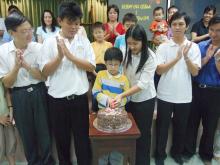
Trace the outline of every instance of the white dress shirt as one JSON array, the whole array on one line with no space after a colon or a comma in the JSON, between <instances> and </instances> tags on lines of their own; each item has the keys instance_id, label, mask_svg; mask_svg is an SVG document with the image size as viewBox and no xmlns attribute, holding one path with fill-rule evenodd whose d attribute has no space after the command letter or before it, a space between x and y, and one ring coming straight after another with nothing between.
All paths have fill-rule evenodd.
<instances>
[{"instance_id":1,"label":"white dress shirt","mask_svg":"<svg viewBox=\"0 0 220 165\"><path fill-rule=\"evenodd\" d=\"M137 85L142 90L132 95L131 96L131 101L136 102L140 102L148 100L155 97L156 95L156 93L154 83L154 74L156 69L157 63L157 61L154 52L152 52L149 48L149 57L141 70L137 73L136 72L138 66L140 61L140 54L136 55L132 55L132 59L131 64L130 63L126 69L125 68L125 73L130 83L130 85L131 87Z\"/></svg>"},{"instance_id":2,"label":"white dress shirt","mask_svg":"<svg viewBox=\"0 0 220 165\"><path fill-rule=\"evenodd\" d=\"M13 69L15 65L16 49L15 45L13 40L0 46L0 78L4 77L6 75ZM35 68L39 68L39 64L38 62L41 51L42 44L41 44L34 42L30 42L24 52L24 59L31 67ZM32 77L30 73L24 68L20 68L18 73L17 78L15 82L12 87L21 87L39 83L41 81Z\"/></svg>"},{"instance_id":3,"label":"white dress shirt","mask_svg":"<svg viewBox=\"0 0 220 165\"><path fill-rule=\"evenodd\" d=\"M81 95L87 92L89 88L89 85L87 77L86 71L82 69L77 67L74 63L69 60L64 56L61 63L60 64L57 69L53 74L49 76L49 84L48 93L55 98L61 98L72 95L73 94L77 95ZM76 34L71 42L71 43L66 39L64 38L58 33L56 36L61 39L62 37L64 40L66 46L73 55L78 57L79 58L86 60L95 66L95 56L92 48L88 39L80 35ZM57 44L55 36L50 38L46 39L44 43L43 44L40 69L43 70L44 66L54 58L58 55Z\"/></svg>"},{"instance_id":4,"label":"white dress shirt","mask_svg":"<svg viewBox=\"0 0 220 165\"><path fill-rule=\"evenodd\" d=\"M191 78L191 74L188 69L187 65L184 59L184 57L182 57L176 64L165 73L162 74L159 81L157 91L157 97L162 100L165 101L173 103L190 103L192 99L192 91ZM158 65L167 63L171 61L175 58L176 58L178 50L179 50L180 46L176 44L172 39L167 42L160 45L157 50L156 54L158 58ZM195 64L199 67L201 67L201 57L199 48L197 44L193 43L188 53L188 58ZM183 44L185 45L191 43L186 38Z\"/></svg>"}]
</instances>

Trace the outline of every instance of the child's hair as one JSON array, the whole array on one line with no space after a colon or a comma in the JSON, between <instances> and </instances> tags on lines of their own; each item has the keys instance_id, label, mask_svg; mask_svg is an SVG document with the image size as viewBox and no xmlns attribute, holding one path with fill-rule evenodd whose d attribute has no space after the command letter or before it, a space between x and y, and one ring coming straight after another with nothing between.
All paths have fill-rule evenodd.
<instances>
[{"instance_id":1,"label":"child's hair","mask_svg":"<svg viewBox=\"0 0 220 165\"><path fill-rule=\"evenodd\" d=\"M107 19L109 22L108 14L109 12L112 8L117 12L118 16L117 20L118 22L119 14L119 9L117 5L113 4L111 6L110 4L107 8Z\"/></svg>"},{"instance_id":2,"label":"child's hair","mask_svg":"<svg viewBox=\"0 0 220 165\"><path fill-rule=\"evenodd\" d=\"M217 14L216 13L216 7L213 5L208 5L210 6L206 6L204 10L203 14L210 12L208 11L213 11L213 15Z\"/></svg>"},{"instance_id":3,"label":"child's hair","mask_svg":"<svg viewBox=\"0 0 220 165\"><path fill-rule=\"evenodd\" d=\"M178 11L179 11L179 8L174 5L173 5L168 8L168 12L172 9L174 8L175 9Z\"/></svg>"},{"instance_id":4,"label":"child's hair","mask_svg":"<svg viewBox=\"0 0 220 165\"><path fill-rule=\"evenodd\" d=\"M169 26L171 27L172 22L178 19L179 19L183 18L185 21L187 27L190 23L190 17L184 12L177 12L175 13L174 14L171 18L169 22Z\"/></svg>"},{"instance_id":5,"label":"child's hair","mask_svg":"<svg viewBox=\"0 0 220 165\"><path fill-rule=\"evenodd\" d=\"M123 24L126 22L132 21L130 22L135 22L135 24L136 24L138 20L137 19L136 15L132 13L126 13L123 17L123 21L122 19Z\"/></svg>"},{"instance_id":6,"label":"child's hair","mask_svg":"<svg viewBox=\"0 0 220 165\"><path fill-rule=\"evenodd\" d=\"M16 28L22 24L27 21L28 22L31 24L31 23L25 16L18 13L14 11L15 12L12 12L7 18L6 16L5 23L5 24L7 31L12 30L12 31L16 31Z\"/></svg>"},{"instance_id":7,"label":"child's hair","mask_svg":"<svg viewBox=\"0 0 220 165\"><path fill-rule=\"evenodd\" d=\"M141 57L136 73L138 73L142 68L147 60L149 56L148 47L147 42L148 44L147 35L144 28L140 25L138 24L134 26L131 26L127 31L125 36L126 44L126 50L127 50L128 48L127 39L130 37L134 39L134 40L141 41L142 43L141 53ZM130 49L127 51L126 51L125 57L124 63L126 63L126 68L129 66L127 65L131 63L132 54Z\"/></svg>"},{"instance_id":8,"label":"child's hair","mask_svg":"<svg viewBox=\"0 0 220 165\"><path fill-rule=\"evenodd\" d=\"M65 18L66 18L71 21L74 21L78 19L81 19L83 14L82 13L80 6L74 1L70 1L72 2L62 2L59 6L58 15L60 19L61 17L61 20Z\"/></svg>"},{"instance_id":9,"label":"child's hair","mask_svg":"<svg viewBox=\"0 0 220 165\"><path fill-rule=\"evenodd\" d=\"M45 27L46 29L46 25L44 19L44 15L46 12L50 13L50 14L52 18L51 30L53 33L56 29L57 21L56 23L56 18L54 16L53 12L50 10L44 10L41 17L41 22L43 31L47 33Z\"/></svg>"},{"instance_id":10,"label":"child's hair","mask_svg":"<svg viewBox=\"0 0 220 165\"><path fill-rule=\"evenodd\" d=\"M164 15L164 10L161 6L157 6L159 7L154 8L153 13L154 16L155 14L155 12L161 10Z\"/></svg>"},{"instance_id":11,"label":"child's hair","mask_svg":"<svg viewBox=\"0 0 220 165\"><path fill-rule=\"evenodd\" d=\"M123 58L123 54L121 50L115 47L110 47L112 48L108 48L105 53L104 57L104 61L116 60L120 61L120 64L122 62Z\"/></svg>"},{"instance_id":12,"label":"child's hair","mask_svg":"<svg viewBox=\"0 0 220 165\"><path fill-rule=\"evenodd\" d=\"M102 29L104 32L105 30L105 28L102 22L95 22L92 26L92 31L95 31L93 30L99 28Z\"/></svg>"}]
</instances>

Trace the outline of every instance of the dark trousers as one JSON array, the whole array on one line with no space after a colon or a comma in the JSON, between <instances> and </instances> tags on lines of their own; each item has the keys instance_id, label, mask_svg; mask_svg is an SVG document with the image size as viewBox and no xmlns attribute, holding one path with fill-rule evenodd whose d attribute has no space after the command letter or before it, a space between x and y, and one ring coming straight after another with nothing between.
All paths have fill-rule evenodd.
<instances>
[{"instance_id":1,"label":"dark trousers","mask_svg":"<svg viewBox=\"0 0 220 165\"><path fill-rule=\"evenodd\" d=\"M200 124L200 121L202 121L203 131L199 147L199 154L202 159L207 160L211 160L213 156L213 149L214 137L217 126L219 116L220 112L220 89L218 90L206 88L200 88L197 84L193 84L193 98L192 107L188 123L187 133L187 137L185 140L185 150L184 154L190 157L196 152L196 144L198 132L198 128Z\"/></svg>"},{"instance_id":2,"label":"dark trousers","mask_svg":"<svg viewBox=\"0 0 220 165\"><path fill-rule=\"evenodd\" d=\"M46 102L46 95L44 83L40 83L40 84L27 87L15 88L12 91L12 101L14 108L14 116L17 128L19 132L21 139L23 143L25 155L29 165L51 165L55 164L55 163L51 155L51 140L48 127L48 112Z\"/></svg>"},{"instance_id":3,"label":"dark trousers","mask_svg":"<svg viewBox=\"0 0 220 165\"><path fill-rule=\"evenodd\" d=\"M154 98L149 100L141 102L129 102L126 106L126 110L129 112L131 112L134 119L141 133L141 137L137 139L136 144L136 165L150 165L150 156L151 136L151 130L153 114L154 110L155 100Z\"/></svg>"},{"instance_id":4,"label":"dark trousers","mask_svg":"<svg viewBox=\"0 0 220 165\"><path fill-rule=\"evenodd\" d=\"M164 160L166 157L166 147L168 136L168 130L170 125L172 113L173 113L173 119L172 117L173 127L173 140L171 150L171 155L174 157L181 157L184 147L185 134L186 132L188 118L190 111L190 103L185 103L177 104L163 101L159 99L158 100L157 116L156 123L156 149L155 158Z\"/></svg>"},{"instance_id":5,"label":"dark trousers","mask_svg":"<svg viewBox=\"0 0 220 165\"><path fill-rule=\"evenodd\" d=\"M58 153L59 165L71 165L70 147L71 145L71 134L73 133L75 149L77 160L78 165L90 165L90 161L89 132L89 117L88 102L87 95L85 94L77 97L71 100L67 100L66 98L60 98L56 99L49 95L49 103L50 119L52 127L52 131L55 137L57 152Z\"/></svg>"}]
</instances>

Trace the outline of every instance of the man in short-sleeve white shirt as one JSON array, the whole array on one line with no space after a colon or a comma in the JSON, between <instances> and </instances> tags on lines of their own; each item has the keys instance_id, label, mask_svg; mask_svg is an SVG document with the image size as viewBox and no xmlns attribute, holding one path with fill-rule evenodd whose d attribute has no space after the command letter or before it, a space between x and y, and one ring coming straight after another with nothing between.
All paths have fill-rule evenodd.
<instances>
[{"instance_id":1,"label":"man in short-sleeve white shirt","mask_svg":"<svg viewBox=\"0 0 220 165\"><path fill-rule=\"evenodd\" d=\"M157 121L156 133L157 135L156 144L155 165L163 165L166 157L166 146L167 142L168 130L171 119L172 113L173 115L172 119L173 123L173 141L170 153L172 157L176 163L181 165L185 162L183 162L182 154L184 146L184 141L187 124L188 119L190 111L190 104L192 100L192 95L191 76L196 76L201 66L201 58L200 51L197 44L191 42L186 39L185 35L185 31L187 30L190 20L188 16L184 13L176 12L172 17L170 21L170 25L173 33L173 38L165 43L161 44L158 48L156 53L158 60L158 64L156 72L161 75L158 85L157 92L158 101L157 116Z\"/></svg>"},{"instance_id":2,"label":"man in short-sleeve white shirt","mask_svg":"<svg viewBox=\"0 0 220 165\"><path fill-rule=\"evenodd\" d=\"M186 62L183 56L178 62L165 73L161 75L159 83L158 82L157 98L168 102L177 103L190 103L192 100L192 91L191 78L191 74L188 69L187 66ZM180 46L171 39L168 42L163 44L159 47L158 46L157 53L156 51L158 61L158 65L168 63L173 60L176 56L177 53L180 48ZM189 60L190 60L199 67L201 67L201 63L200 52L198 45L192 42L192 46L189 50L188 55ZM185 38L183 45L191 44L190 41L189 41Z\"/></svg>"},{"instance_id":3,"label":"man in short-sleeve white shirt","mask_svg":"<svg viewBox=\"0 0 220 165\"><path fill-rule=\"evenodd\" d=\"M90 164L89 155L89 115L87 95L86 94L89 88L89 84L87 78L86 71L92 72L95 68L95 58L94 53L87 38L77 34L80 24L80 20L82 16L82 12L79 5L74 2L62 2L59 7L58 22L61 27L59 34L57 34L56 38L52 38L46 39L43 45L41 61L41 69L44 76L49 78L48 99L51 123L52 125L52 130L55 137L59 161L60 164L71 164L70 151L71 134L73 132L77 163L80 165L86 165Z\"/></svg>"}]
</instances>

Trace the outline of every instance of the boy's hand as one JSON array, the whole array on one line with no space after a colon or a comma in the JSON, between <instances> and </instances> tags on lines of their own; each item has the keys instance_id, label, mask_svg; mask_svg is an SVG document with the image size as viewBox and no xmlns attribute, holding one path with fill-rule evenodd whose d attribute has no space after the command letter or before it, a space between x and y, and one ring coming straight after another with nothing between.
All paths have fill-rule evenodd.
<instances>
[{"instance_id":1,"label":"boy's hand","mask_svg":"<svg viewBox=\"0 0 220 165\"><path fill-rule=\"evenodd\" d=\"M5 126L7 126L11 125L10 119L9 116L0 116L0 123Z\"/></svg>"},{"instance_id":2,"label":"boy's hand","mask_svg":"<svg viewBox=\"0 0 220 165\"><path fill-rule=\"evenodd\" d=\"M56 37L57 45L58 52L58 56L61 60L64 56L63 45L64 42L63 39L58 39L58 37Z\"/></svg>"},{"instance_id":3,"label":"boy's hand","mask_svg":"<svg viewBox=\"0 0 220 165\"><path fill-rule=\"evenodd\" d=\"M116 107L116 100L111 98L109 98L108 101L108 105L111 109L115 109Z\"/></svg>"}]
</instances>

